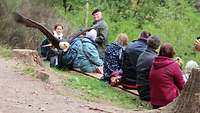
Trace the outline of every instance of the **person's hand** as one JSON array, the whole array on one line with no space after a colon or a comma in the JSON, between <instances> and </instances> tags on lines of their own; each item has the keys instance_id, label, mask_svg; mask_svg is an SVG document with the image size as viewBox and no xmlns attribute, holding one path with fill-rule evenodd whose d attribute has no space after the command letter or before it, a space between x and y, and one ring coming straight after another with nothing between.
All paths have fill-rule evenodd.
<instances>
[{"instance_id":1,"label":"person's hand","mask_svg":"<svg viewBox=\"0 0 200 113\"><path fill-rule=\"evenodd\" d=\"M112 82L110 82L111 86L117 86L120 82L121 76L114 76L112 77L111 77L110 81Z\"/></svg>"},{"instance_id":2,"label":"person's hand","mask_svg":"<svg viewBox=\"0 0 200 113\"><path fill-rule=\"evenodd\" d=\"M102 74L103 74L103 66L99 66L101 67L97 67L96 72Z\"/></svg>"},{"instance_id":3,"label":"person's hand","mask_svg":"<svg viewBox=\"0 0 200 113\"><path fill-rule=\"evenodd\" d=\"M180 66L183 65L183 61L180 57L176 57L175 60Z\"/></svg>"},{"instance_id":4,"label":"person's hand","mask_svg":"<svg viewBox=\"0 0 200 113\"><path fill-rule=\"evenodd\" d=\"M176 64L177 62L182 70L183 63L183 60L179 57L177 57L175 58Z\"/></svg>"},{"instance_id":5,"label":"person's hand","mask_svg":"<svg viewBox=\"0 0 200 113\"><path fill-rule=\"evenodd\" d=\"M197 39L195 42L195 49L198 51L200 51L200 40Z\"/></svg>"}]
</instances>

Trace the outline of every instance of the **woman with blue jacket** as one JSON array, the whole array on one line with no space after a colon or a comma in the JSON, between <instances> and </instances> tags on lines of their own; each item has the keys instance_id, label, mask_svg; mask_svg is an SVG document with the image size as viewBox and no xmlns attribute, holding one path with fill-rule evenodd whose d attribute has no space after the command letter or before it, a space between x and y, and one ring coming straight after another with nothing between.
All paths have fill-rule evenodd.
<instances>
[{"instance_id":1,"label":"woman with blue jacket","mask_svg":"<svg viewBox=\"0 0 200 113\"><path fill-rule=\"evenodd\" d=\"M76 38L70 48L77 50L77 56L73 63L73 68L79 68L81 71L86 72L96 72L100 69L101 70L103 65L103 61L100 59L96 44L94 40L95 40L97 33L94 29L90 31L85 34L87 35L82 38Z\"/></svg>"}]
</instances>

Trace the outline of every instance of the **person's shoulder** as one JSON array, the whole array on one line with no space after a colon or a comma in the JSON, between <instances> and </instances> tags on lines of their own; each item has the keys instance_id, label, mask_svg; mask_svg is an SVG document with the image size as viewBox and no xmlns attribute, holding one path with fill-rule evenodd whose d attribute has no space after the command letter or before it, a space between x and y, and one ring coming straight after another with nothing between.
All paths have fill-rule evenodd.
<instances>
[{"instance_id":1,"label":"person's shoulder","mask_svg":"<svg viewBox=\"0 0 200 113\"><path fill-rule=\"evenodd\" d=\"M130 46L134 46L143 44L143 41L139 40L134 40L129 43Z\"/></svg>"},{"instance_id":2,"label":"person's shoulder","mask_svg":"<svg viewBox=\"0 0 200 113\"><path fill-rule=\"evenodd\" d=\"M99 21L95 24L103 25L104 26L108 26L108 25L104 19L103 19Z\"/></svg>"},{"instance_id":3,"label":"person's shoulder","mask_svg":"<svg viewBox=\"0 0 200 113\"><path fill-rule=\"evenodd\" d=\"M108 25L104 19L103 18L102 23L104 26L108 27Z\"/></svg>"},{"instance_id":4,"label":"person's shoulder","mask_svg":"<svg viewBox=\"0 0 200 113\"><path fill-rule=\"evenodd\" d=\"M91 39L87 37L86 37L82 39L82 43L93 46L97 47L96 46L95 40L94 42L92 39Z\"/></svg>"},{"instance_id":5,"label":"person's shoulder","mask_svg":"<svg viewBox=\"0 0 200 113\"><path fill-rule=\"evenodd\" d=\"M108 23L104 20L106 19L102 19L102 23L106 24Z\"/></svg>"},{"instance_id":6,"label":"person's shoulder","mask_svg":"<svg viewBox=\"0 0 200 113\"><path fill-rule=\"evenodd\" d=\"M144 60L148 60L152 58L152 54L147 51L142 52L139 56L139 58L143 58Z\"/></svg>"},{"instance_id":7,"label":"person's shoulder","mask_svg":"<svg viewBox=\"0 0 200 113\"><path fill-rule=\"evenodd\" d=\"M85 43L90 43L95 41L91 41L93 40L88 37L84 37L83 39L82 37L82 41Z\"/></svg>"},{"instance_id":8,"label":"person's shoulder","mask_svg":"<svg viewBox=\"0 0 200 113\"><path fill-rule=\"evenodd\" d=\"M80 38L73 38L75 39L71 40L71 43L74 43L80 41Z\"/></svg>"},{"instance_id":9,"label":"person's shoulder","mask_svg":"<svg viewBox=\"0 0 200 113\"><path fill-rule=\"evenodd\" d=\"M107 45L107 47L105 48L109 49L113 49L122 48L120 45L115 42L110 43L112 44Z\"/></svg>"},{"instance_id":10,"label":"person's shoulder","mask_svg":"<svg viewBox=\"0 0 200 113\"><path fill-rule=\"evenodd\" d=\"M80 45L81 41L80 38L77 38L73 39L70 43L71 46L78 45Z\"/></svg>"}]
</instances>

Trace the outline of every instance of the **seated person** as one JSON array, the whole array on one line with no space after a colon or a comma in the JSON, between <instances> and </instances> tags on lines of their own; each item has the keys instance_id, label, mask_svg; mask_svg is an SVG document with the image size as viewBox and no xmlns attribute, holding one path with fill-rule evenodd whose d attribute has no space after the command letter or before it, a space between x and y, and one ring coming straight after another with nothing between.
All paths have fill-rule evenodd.
<instances>
[{"instance_id":1,"label":"seated person","mask_svg":"<svg viewBox=\"0 0 200 113\"><path fill-rule=\"evenodd\" d=\"M61 68L64 66L63 63L62 59L63 61L63 54L67 52L70 47L70 44L66 41L62 41L59 43L60 49L59 50L56 48L52 48L49 50L49 54L51 54L50 59L50 67L54 67Z\"/></svg>"},{"instance_id":2,"label":"seated person","mask_svg":"<svg viewBox=\"0 0 200 113\"><path fill-rule=\"evenodd\" d=\"M151 68L149 77L150 87L150 94L151 100L150 100L153 107L154 108L158 108L166 105L173 101L178 96L179 96L181 90L183 89L185 82L183 78L182 72L180 68L180 66L176 61L171 58L173 58L175 54L175 50L171 44L167 43L164 43L160 48L160 49L158 57L155 57Z\"/></svg>"},{"instance_id":3,"label":"seated person","mask_svg":"<svg viewBox=\"0 0 200 113\"><path fill-rule=\"evenodd\" d=\"M40 48L41 46L40 50L41 48L41 53L42 57L47 57L48 61L49 60L51 59L49 57L51 56L48 56L51 45L52 46L49 42L47 38L45 38L42 42ZM54 26L53 33L54 36L61 41L63 41L64 37L63 32L63 26L59 24L58 24Z\"/></svg>"},{"instance_id":4,"label":"seated person","mask_svg":"<svg viewBox=\"0 0 200 113\"><path fill-rule=\"evenodd\" d=\"M101 79L110 83L111 74L116 71L121 71L121 58L122 50L127 46L128 42L128 38L127 34L121 33L117 36L116 40L106 47L105 56L105 58L103 70L104 73L102 78Z\"/></svg>"},{"instance_id":5,"label":"seated person","mask_svg":"<svg viewBox=\"0 0 200 113\"><path fill-rule=\"evenodd\" d=\"M97 34L96 30L93 29L88 32L87 31L85 37L79 38L74 39L73 44L70 45L70 48L75 49L77 52L77 56L74 61L73 64L73 68L79 68L81 71L86 72L96 72L103 73L103 62L100 58L99 55L95 41L96 36Z\"/></svg>"},{"instance_id":6,"label":"seated person","mask_svg":"<svg viewBox=\"0 0 200 113\"><path fill-rule=\"evenodd\" d=\"M195 49L198 51L200 51L200 37L197 37L196 41L195 42Z\"/></svg>"},{"instance_id":7,"label":"seated person","mask_svg":"<svg viewBox=\"0 0 200 113\"><path fill-rule=\"evenodd\" d=\"M136 76L137 78L136 71L136 66L139 55L146 49L147 45L147 39L150 35L151 34L145 31L143 31L140 35L138 39L138 40L133 41L129 43L127 47L123 53L122 67L123 75L121 81L122 86L125 88L132 89L137 88L136 85Z\"/></svg>"},{"instance_id":8,"label":"seated person","mask_svg":"<svg viewBox=\"0 0 200 113\"><path fill-rule=\"evenodd\" d=\"M147 39L147 45L148 45L146 50L141 54L140 55L137 62L136 69L137 75L137 79L136 84L137 82L138 89L137 89L141 100L150 101L150 97L149 80L149 74L151 67L152 63L154 59L157 55L157 52L156 51L160 45L160 38L156 36L152 36Z\"/></svg>"}]
</instances>

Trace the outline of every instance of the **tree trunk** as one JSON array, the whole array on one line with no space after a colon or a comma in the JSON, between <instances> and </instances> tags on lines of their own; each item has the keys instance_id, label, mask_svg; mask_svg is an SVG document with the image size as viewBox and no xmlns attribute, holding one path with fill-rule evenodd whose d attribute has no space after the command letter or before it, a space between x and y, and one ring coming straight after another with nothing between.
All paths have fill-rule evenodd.
<instances>
[{"instance_id":1,"label":"tree trunk","mask_svg":"<svg viewBox=\"0 0 200 113\"><path fill-rule=\"evenodd\" d=\"M200 0L196 0L195 7L199 12L200 10Z\"/></svg>"},{"instance_id":2,"label":"tree trunk","mask_svg":"<svg viewBox=\"0 0 200 113\"><path fill-rule=\"evenodd\" d=\"M87 28L88 28L88 16L89 4L89 0L86 0L86 11L84 21L84 27Z\"/></svg>"},{"instance_id":3,"label":"tree trunk","mask_svg":"<svg viewBox=\"0 0 200 113\"><path fill-rule=\"evenodd\" d=\"M42 61L39 55L38 56L38 52L36 50L22 49L13 49L13 55L16 61L21 61L26 64L28 65L35 66L42 66Z\"/></svg>"},{"instance_id":4,"label":"tree trunk","mask_svg":"<svg viewBox=\"0 0 200 113\"><path fill-rule=\"evenodd\" d=\"M65 15L67 11L67 7L66 0L63 0L63 4Z\"/></svg>"},{"instance_id":5,"label":"tree trunk","mask_svg":"<svg viewBox=\"0 0 200 113\"><path fill-rule=\"evenodd\" d=\"M156 110L144 111L136 112L139 113L200 113L200 69L193 69L189 79L185 86L185 87L181 93L181 95L173 102L165 107Z\"/></svg>"}]
</instances>

